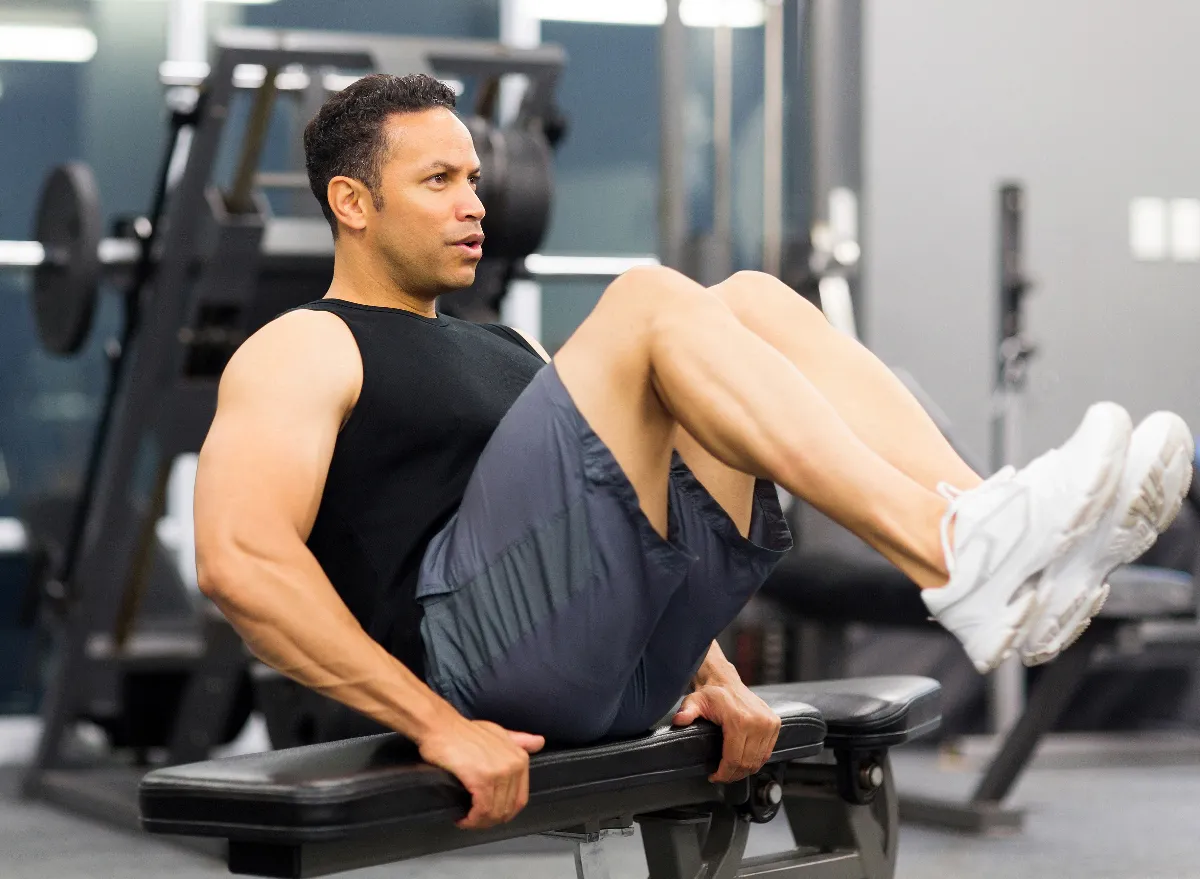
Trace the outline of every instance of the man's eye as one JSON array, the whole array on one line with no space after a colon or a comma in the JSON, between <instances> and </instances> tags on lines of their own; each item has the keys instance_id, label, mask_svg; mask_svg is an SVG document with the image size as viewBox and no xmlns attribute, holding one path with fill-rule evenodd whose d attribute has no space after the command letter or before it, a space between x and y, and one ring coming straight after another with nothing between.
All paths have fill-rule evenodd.
<instances>
[{"instance_id":1,"label":"man's eye","mask_svg":"<svg viewBox=\"0 0 1200 879\"><path fill-rule=\"evenodd\" d=\"M431 176L430 181L436 183L441 184L445 183L446 178L444 174L439 174Z\"/></svg>"},{"instance_id":2,"label":"man's eye","mask_svg":"<svg viewBox=\"0 0 1200 879\"><path fill-rule=\"evenodd\" d=\"M477 189L479 185L481 180L481 176L472 176L469 180L473 188Z\"/></svg>"}]
</instances>

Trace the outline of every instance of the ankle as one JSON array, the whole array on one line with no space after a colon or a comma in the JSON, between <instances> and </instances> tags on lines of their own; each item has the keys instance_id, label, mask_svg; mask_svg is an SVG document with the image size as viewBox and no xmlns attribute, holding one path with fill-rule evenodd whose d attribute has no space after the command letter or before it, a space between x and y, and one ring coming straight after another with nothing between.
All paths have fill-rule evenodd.
<instances>
[{"instance_id":1,"label":"ankle","mask_svg":"<svg viewBox=\"0 0 1200 879\"><path fill-rule=\"evenodd\" d=\"M945 587L950 579L950 570L953 564L953 554L956 520L949 510L949 501L935 494L920 520L922 524L921 552L918 560L924 568L921 576L912 578L921 589Z\"/></svg>"},{"instance_id":2,"label":"ankle","mask_svg":"<svg viewBox=\"0 0 1200 879\"><path fill-rule=\"evenodd\" d=\"M945 587L949 579L949 563L942 539L942 523L947 513L948 501L935 494L930 493L897 521L886 520L873 522L868 531L876 536L871 543L921 589ZM953 522L949 526L947 546L953 546Z\"/></svg>"}]
</instances>

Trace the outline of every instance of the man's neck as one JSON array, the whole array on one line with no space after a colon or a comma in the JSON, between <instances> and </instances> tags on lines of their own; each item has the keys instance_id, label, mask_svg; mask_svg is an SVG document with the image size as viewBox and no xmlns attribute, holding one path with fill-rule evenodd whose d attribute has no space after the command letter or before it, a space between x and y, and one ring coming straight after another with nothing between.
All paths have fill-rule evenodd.
<instances>
[{"instance_id":1,"label":"man's neck","mask_svg":"<svg viewBox=\"0 0 1200 879\"><path fill-rule=\"evenodd\" d=\"M333 279L326 296L365 305L397 308L428 317L436 317L435 299L415 295L402 288L376 261L367 259L355 252L346 252L339 248L335 256Z\"/></svg>"}]
</instances>

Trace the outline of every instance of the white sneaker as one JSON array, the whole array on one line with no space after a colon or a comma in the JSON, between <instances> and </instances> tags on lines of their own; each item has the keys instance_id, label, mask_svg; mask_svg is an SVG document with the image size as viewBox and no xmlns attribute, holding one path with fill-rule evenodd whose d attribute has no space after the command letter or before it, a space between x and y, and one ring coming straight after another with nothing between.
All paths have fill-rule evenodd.
<instances>
[{"instance_id":1,"label":"white sneaker","mask_svg":"<svg viewBox=\"0 0 1200 879\"><path fill-rule=\"evenodd\" d=\"M1096 527L1074 550L1050 565L1044 573L1039 586L1039 609L1020 648L1023 663L1031 666L1050 661L1079 638L1102 607L1110 591L1105 579L1114 568L1134 561L1147 551L1176 517L1190 487L1195 450L1192 434L1182 418L1171 412L1157 412L1144 419L1132 436L1122 479L1113 502Z\"/></svg>"},{"instance_id":2,"label":"white sneaker","mask_svg":"<svg viewBox=\"0 0 1200 879\"><path fill-rule=\"evenodd\" d=\"M1114 403L1099 403L1090 407L1078 429L1062 446L1039 457L1017 473L1008 467L972 490L952 494L942 525L942 541L950 577L945 587L922 590L923 599L934 617L963 643L964 648L980 674L990 672L1005 660L1024 637L1027 623L1037 609L1037 577L1049 564L1067 552L1094 527L1111 502L1121 476L1131 433L1131 421L1124 409ZM953 547L948 539L951 522L954 528Z\"/></svg>"}]
</instances>

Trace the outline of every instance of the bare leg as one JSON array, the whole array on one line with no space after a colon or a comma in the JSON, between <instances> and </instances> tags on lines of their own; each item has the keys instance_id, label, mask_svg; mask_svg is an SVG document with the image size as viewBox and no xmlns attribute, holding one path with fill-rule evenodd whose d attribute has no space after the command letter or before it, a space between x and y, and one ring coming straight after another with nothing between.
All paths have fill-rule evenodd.
<instances>
[{"instance_id":1,"label":"bare leg","mask_svg":"<svg viewBox=\"0 0 1200 879\"><path fill-rule=\"evenodd\" d=\"M637 269L612 283L596 308L554 359L559 373L578 408L630 477L644 512L661 535L666 527L666 475L679 426L720 463L738 472L772 479L865 539L921 586L942 585L947 577L938 528L946 502L887 461L860 439L825 396L781 353L744 326L720 298L681 275L666 269Z\"/></svg>"},{"instance_id":2,"label":"bare leg","mask_svg":"<svg viewBox=\"0 0 1200 879\"><path fill-rule=\"evenodd\" d=\"M773 276L757 272L740 272L710 290L732 310L741 323L785 356L824 395L859 438L890 463L932 491L942 480L966 490L982 480L956 453L906 387L871 352L855 340L833 329L819 310ZM704 486L732 517L744 537L749 531L754 478L726 467L680 428L675 447Z\"/></svg>"},{"instance_id":3,"label":"bare leg","mask_svg":"<svg viewBox=\"0 0 1200 879\"><path fill-rule=\"evenodd\" d=\"M858 437L887 461L932 491L942 480L964 490L975 486L982 480L953 450L931 419L896 376L863 345L830 326L821 311L776 278L760 272L740 272L711 289L733 312L740 322L789 359L829 401Z\"/></svg>"}]
</instances>

